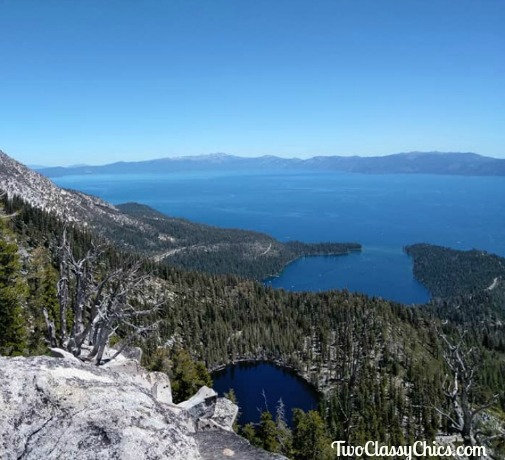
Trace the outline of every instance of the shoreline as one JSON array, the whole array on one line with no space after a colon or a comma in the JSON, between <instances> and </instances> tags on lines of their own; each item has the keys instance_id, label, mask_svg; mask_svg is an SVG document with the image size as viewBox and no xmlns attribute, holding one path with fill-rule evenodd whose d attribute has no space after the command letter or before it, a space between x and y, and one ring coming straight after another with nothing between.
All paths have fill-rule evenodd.
<instances>
[{"instance_id":1,"label":"shoreline","mask_svg":"<svg viewBox=\"0 0 505 460\"><path fill-rule=\"evenodd\" d=\"M268 281L267 280L278 278L281 276L283 271L291 264L295 262L300 259L307 257L327 257L346 256L352 253L363 252L363 248L360 244L360 248L350 249L344 252L332 252L324 254L312 253L303 254L299 255L292 259L286 262L278 272L274 274L268 275L260 280L259 281L264 284Z\"/></svg>"},{"instance_id":2,"label":"shoreline","mask_svg":"<svg viewBox=\"0 0 505 460\"><path fill-rule=\"evenodd\" d=\"M320 381L318 381L318 385L316 385L308 379L309 375L304 374L301 370L278 359L271 360L266 358L240 358L225 364L219 364L218 366L208 369L211 375L218 372L224 371L228 367L247 363L253 365L257 365L264 363L276 366L292 373L301 379L307 384L311 386L313 390L317 393L319 398L323 398L330 388L323 387L319 388Z\"/></svg>"}]
</instances>

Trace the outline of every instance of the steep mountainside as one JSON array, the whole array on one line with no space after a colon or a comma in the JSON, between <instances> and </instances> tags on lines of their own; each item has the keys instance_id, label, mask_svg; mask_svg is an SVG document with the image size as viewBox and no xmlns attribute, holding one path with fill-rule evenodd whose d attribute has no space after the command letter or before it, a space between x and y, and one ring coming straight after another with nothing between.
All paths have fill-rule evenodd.
<instances>
[{"instance_id":1,"label":"steep mountainside","mask_svg":"<svg viewBox=\"0 0 505 460\"><path fill-rule=\"evenodd\" d=\"M360 250L360 244L308 244L298 243L284 244L267 235L255 232L233 229L225 229L193 223L183 219L170 218L146 206L131 204L114 206L96 197L72 190L61 189L47 178L19 163L0 151L0 191L5 191L8 197L17 196L38 209L53 213L68 222L74 222L83 227L96 231L103 237L125 249L146 255L158 262L162 261L188 269L220 273L231 273L260 279L279 272L286 263L302 255L313 254L344 254L351 250Z\"/></svg>"},{"instance_id":2,"label":"steep mountainside","mask_svg":"<svg viewBox=\"0 0 505 460\"><path fill-rule=\"evenodd\" d=\"M215 154L190 157L177 157L135 162L121 162L100 166L86 166L41 168L40 172L49 177L80 174L113 174L166 173L184 171L216 170L221 171L272 171L293 170L316 171L337 171L374 174L428 174L500 176L505 175L505 160L482 156L474 153L416 152L409 152L377 157L341 156L318 156L307 159L292 158L288 159L271 156L248 158L222 154Z\"/></svg>"},{"instance_id":3,"label":"steep mountainside","mask_svg":"<svg viewBox=\"0 0 505 460\"><path fill-rule=\"evenodd\" d=\"M69 222L77 222L84 227L101 219L114 225L134 225L138 223L120 214L115 207L100 199L76 191L64 190L58 187L50 180L9 157L4 152L0 151L0 190L6 193L8 197L18 196L35 207L62 217Z\"/></svg>"},{"instance_id":4,"label":"steep mountainside","mask_svg":"<svg viewBox=\"0 0 505 460\"><path fill-rule=\"evenodd\" d=\"M165 262L183 268L223 274L232 273L258 279L277 273L290 261L304 255L346 254L351 251L361 251L361 245L357 243L304 243L296 241L281 243L268 235L256 232L236 229L228 229L195 223L184 219L169 217L147 206L134 203L129 203L116 206L119 210L129 217L139 220L157 232L156 237L163 240L166 250L155 255L152 259L158 262Z\"/></svg>"}]
</instances>

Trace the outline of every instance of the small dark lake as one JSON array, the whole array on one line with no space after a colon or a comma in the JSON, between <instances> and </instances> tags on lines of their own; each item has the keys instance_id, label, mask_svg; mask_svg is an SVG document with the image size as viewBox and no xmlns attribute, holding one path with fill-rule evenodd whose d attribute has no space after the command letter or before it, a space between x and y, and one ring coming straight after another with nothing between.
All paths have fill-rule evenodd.
<instances>
[{"instance_id":1,"label":"small dark lake","mask_svg":"<svg viewBox=\"0 0 505 460\"><path fill-rule=\"evenodd\" d=\"M317 391L309 384L290 370L267 362L258 363L240 363L228 366L223 370L215 372L212 376L214 383L213 387L221 396L231 388L235 391L240 408L239 423L244 424L251 422L255 423L259 421L261 412L265 411L265 399L262 392L265 392L267 408L275 416L276 409L278 402L281 397L285 407L285 412L288 423L291 424L291 412L293 408L299 408L305 411L317 408L319 397Z\"/></svg>"}]
</instances>

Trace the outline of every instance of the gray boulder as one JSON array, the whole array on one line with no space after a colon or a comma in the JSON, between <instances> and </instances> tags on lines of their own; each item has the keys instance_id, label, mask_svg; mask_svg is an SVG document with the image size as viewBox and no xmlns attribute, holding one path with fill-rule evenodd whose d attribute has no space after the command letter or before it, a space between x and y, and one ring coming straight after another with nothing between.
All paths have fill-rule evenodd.
<instances>
[{"instance_id":1,"label":"gray boulder","mask_svg":"<svg viewBox=\"0 0 505 460\"><path fill-rule=\"evenodd\" d=\"M144 370L140 365L138 361L133 359L128 359L124 358L118 359L117 358L113 360L106 363L101 366L101 368L110 370L131 375L140 375Z\"/></svg>"},{"instance_id":2,"label":"gray boulder","mask_svg":"<svg viewBox=\"0 0 505 460\"><path fill-rule=\"evenodd\" d=\"M211 418L221 427L225 429L231 430L234 423L237 418L239 407L227 398L217 398L216 404L213 416Z\"/></svg>"},{"instance_id":3,"label":"gray boulder","mask_svg":"<svg viewBox=\"0 0 505 460\"><path fill-rule=\"evenodd\" d=\"M173 459L188 460L201 458L196 442L187 432L179 421L179 417L154 399L150 393L127 374L120 374L80 363L46 357L30 358L0 358L0 459L5 460L65 460L69 459L90 460L113 460Z\"/></svg>"},{"instance_id":4,"label":"gray boulder","mask_svg":"<svg viewBox=\"0 0 505 460\"><path fill-rule=\"evenodd\" d=\"M238 406L226 398L218 398L217 393L212 389L203 385L194 396L189 399L178 404L177 406L187 413L195 422L196 430L225 429L231 431L236 418L238 414Z\"/></svg>"},{"instance_id":5,"label":"gray boulder","mask_svg":"<svg viewBox=\"0 0 505 460\"><path fill-rule=\"evenodd\" d=\"M120 343L116 346L112 348L114 348L114 350L121 349L121 355L129 359L133 359L139 362L140 364L142 357L142 349L138 347L122 347Z\"/></svg>"},{"instance_id":6,"label":"gray boulder","mask_svg":"<svg viewBox=\"0 0 505 460\"><path fill-rule=\"evenodd\" d=\"M161 372L149 372L142 377L150 384L151 388L151 392L154 398L158 401L167 404L172 404L172 397L171 386L169 377L165 374Z\"/></svg>"},{"instance_id":7,"label":"gray boulder","mask_svg":"<svg viewBox=\"0 0 505 460\"><path fill-rule=\"evenodd\" d=\"M288 460L284 456L277 454L270 453L254 447L247 441L243 438L231 432L213 431L203 431L197 432L194 436L198 444L203 460Z\"/></svg>"},{"instance_id":8,"label":"gray boulder","mask_svg":"<svg viewBox=\"0 0 505 460\"><path fill-rule=\"evenodd\" d=\"M80 360L71 353L65 350L58 348L49 348L52 357L66 359L80 364Z\"/></svg>"},{"instance_id":9,"label":"gray boulder","mask_svg":"<svg viewBox=\"0 0 505 460\"><path fill-rule=\"evenodd\" d=\"M213 415L217 398L217 393L212 389L206 386L202 386L198 391L198 392L189 399L178 404L178 407L183 409L195 419L204 418L209 418Z\"/></svg>"}]
</instances>

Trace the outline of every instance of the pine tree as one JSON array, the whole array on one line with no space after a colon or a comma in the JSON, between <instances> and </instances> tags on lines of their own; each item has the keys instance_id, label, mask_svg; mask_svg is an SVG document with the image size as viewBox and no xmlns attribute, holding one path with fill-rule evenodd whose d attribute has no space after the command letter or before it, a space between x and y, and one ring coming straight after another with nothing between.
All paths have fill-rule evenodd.
<instances>
[{"instance_id":1,"label":"pine tree","mask_svg":"<svg viewBox=\"0 0 505 460\"><path fill-rule=\"evenodd\" d=\"M260 424L258 430L258 438L260 439L262 447L266 450L273 452L280 452L280 445L278 439L278 431L277 426L273 419L272 414L268 411L264 411L261 415L260 420Z\"/></svg>"},{"instance_id":2,"label":"pine tree","mask_svg":"<svg viewBox=\"0 0 505 460\"><path fill-rule=\"evenodd\" d=\"M171 377L173 397L175 402L180 402L194 395L202 385L212 387L212 380L208 372L203 363L194 361L187 350L180 348L174 352L172 360L173 364Z\"/></svg>"},{"instance_id":3,"label":"pine tree","mask_svg":"<svg viewBox=\"0 0 505 460\"><path fill-rule=\"evenodd\" d=\"M27 287L22 276L18 252L18 247L7 230L4 220L0 219L0 354L13 356L20 355L26 352L27 344L27 333L23 316L23 305L26 299L27 291Z\"/></svg>"},{"instance_id":4,"label":"pine tree","mask_svg":"<svg viewBox=\"0 0 505 460\"><path fill-rule=\"evenodd\" d=\"M28 280L30 291L28 302L28 308L30 317L31 331L29 338L29 350L30 354L44 354L47 350L47 344L51 342L44 315L47 314L51 322L55 325L57 331L59 327L57 290L56 287L58 278L58 274L55 268L51 265L48 253L43 248L37 248L32 251L32 260L28 275ZM68 322L70 325L71 319L69 316Z\"/></svg>"},{"instance_id":5,"label":"pine tree","mask_svg":"<svg viewBox=\"0 0 505 460\"><path fill-rule=\"evenodd\" d=\"M332 458L333 454L331 447L331 440L328 435L326 429L325 424L319 413L312 410L305 413L299 409L293 409L293 416L294 425L293 436L293 445L295 452L295 460L328 460Z\"/></svg>"},{"instance_id":6,"label":"pine tree","mask_svg":"<svg viewBox=\"0 0 505 460\"><path fill-rule=\"evenodd\" d=\"M289 458L292 457L293 452L292 445L293 440L292 437L292 433L286 421L285 406L281 398L278 402L276 410L276 417L275 421L277 426L277 434L279 446L279 452Z\"/></svg>"}]
</instances>

